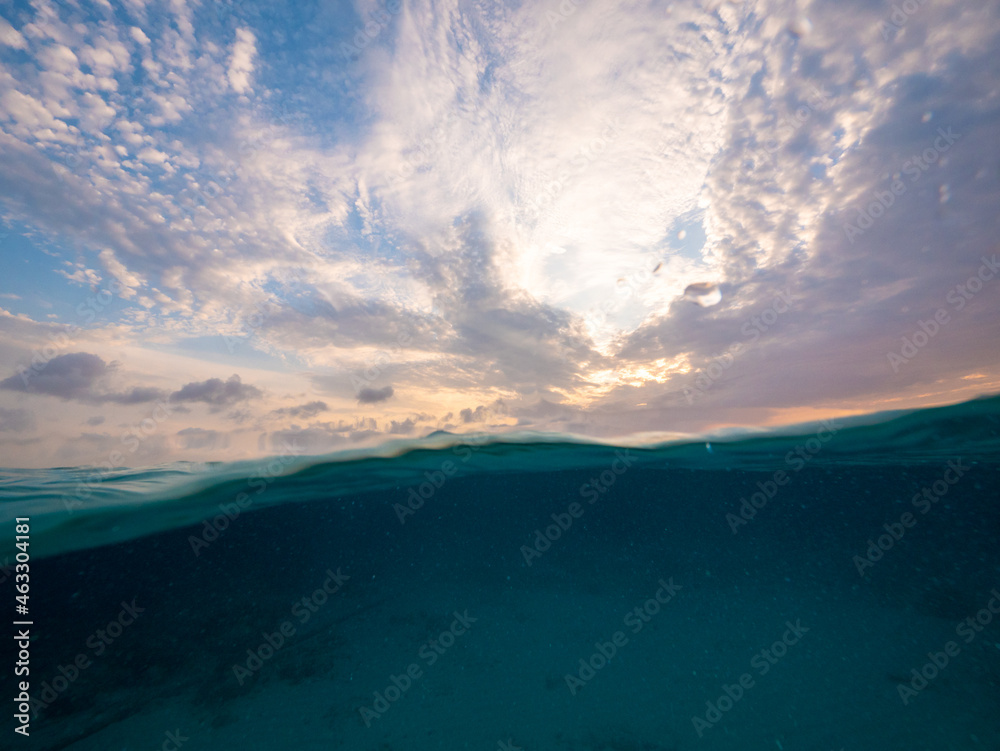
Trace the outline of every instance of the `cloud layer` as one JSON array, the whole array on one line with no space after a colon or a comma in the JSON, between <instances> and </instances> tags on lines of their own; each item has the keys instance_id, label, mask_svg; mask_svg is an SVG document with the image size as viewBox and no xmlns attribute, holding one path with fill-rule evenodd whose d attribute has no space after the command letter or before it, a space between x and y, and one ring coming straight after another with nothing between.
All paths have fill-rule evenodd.
<instances>
[{"instance_id":1,"label":"cloud layer","mask_svg":"<svg viewBox=\"0 0 1000 751\"><path fill-rule=\"evenodd\" d=\"M760 423L953 401L998 389L999 294L994 261L1000 220L1000 7L954 1L927 3L904 15L875 0L823 3L786 0L587 3L563 0L523 4L411 1L394 10L375 5L156 2L79 6L37 0L0 18L0 241L9 275L0 285L0 353L10 365L0 385L0 440L13 463L96 462L162 402L172 411L144 445L142 461L200 457L234 458L272 451L292 436L315 451L441 429L524 428L604 435ZM691 285L713 285L721 299L707 307L683 299ZM40 442L22 452L12 434ZM82 424L108 433L74 433Z\"/></svg>"}]
</instances>

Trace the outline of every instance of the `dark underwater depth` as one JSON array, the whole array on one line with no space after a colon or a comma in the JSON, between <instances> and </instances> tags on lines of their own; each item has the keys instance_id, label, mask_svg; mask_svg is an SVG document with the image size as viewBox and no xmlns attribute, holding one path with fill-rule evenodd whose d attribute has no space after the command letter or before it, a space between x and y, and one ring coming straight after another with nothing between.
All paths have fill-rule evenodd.
<instances>
[{"instance_id":1,"label":"dark underwater depth","mask_svg":"<svg viewBox=\"0 0 1000 751\"><path fill-rule=\"evenodd\" d=\"M626 447L543 438L436 436L378 453L138 470L3 471L4 598L14 604L15 517L30 517L30 748L87 750L272 749L608 751L954 749L1000 750L1000 399L983 399L956 406L870 420L834 421L789 432ZM0 667L10 733L18 690L14 655Z\"/></svg>"}]
</instances>

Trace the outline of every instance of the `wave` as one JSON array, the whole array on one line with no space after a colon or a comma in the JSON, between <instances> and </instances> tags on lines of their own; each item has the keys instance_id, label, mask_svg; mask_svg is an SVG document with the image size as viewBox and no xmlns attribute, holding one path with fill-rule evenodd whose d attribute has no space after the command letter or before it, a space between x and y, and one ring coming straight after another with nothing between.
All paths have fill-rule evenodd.
<instances>
[{"instance_id":1,"label":"wave","mask_svg":"<svg viewBox=\"0 0 1000 751\"><path fill-rule=\"evenodd\" d=\"M180 463L136 469L97 467L0 470L0 521L12 522L15 517L31 517L32 557L42 557L111 544L199 523L208 518L290 503L328 500L381 491L399 491L401 501L428 483L435 485L453 477L595 469L606 470L615 457L627 457L630 466L651 470L776 470L799 463L817 466L896 465L937 463L960 457L969 462L997 464L1000 459L1000 395L943 407L869 414L770 429L729 429L701 435L645 434L610 441L557 433L454 434L439 432L421 438L392 441L373 448L347 450L316 456L298 456L293 450L261 460L224 463Z\"/></svg>"}]
</instances>

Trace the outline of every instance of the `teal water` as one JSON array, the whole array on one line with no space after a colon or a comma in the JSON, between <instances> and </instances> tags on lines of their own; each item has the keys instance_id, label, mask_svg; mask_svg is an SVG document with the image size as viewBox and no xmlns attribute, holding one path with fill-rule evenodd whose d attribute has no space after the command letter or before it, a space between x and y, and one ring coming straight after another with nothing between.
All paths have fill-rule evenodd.
<instances>
[{"instance_id":1,"label":"teal water","mask_svg":"<svg viewBox=\"0 0 1000 751\"><path fill-rule=\"evenodd\" d=\"M624 446L553 435L435 436L369 450L307 458L290 445L281 456L246 463L0 471L2 592L14 601L14 518L31 519L30 749L553 749L1000 749L1000 397L941 408L847 419L780 430L636 440ZM5 696L17 696L12 658L0 667Z\"/></svg>"}]
</instances>

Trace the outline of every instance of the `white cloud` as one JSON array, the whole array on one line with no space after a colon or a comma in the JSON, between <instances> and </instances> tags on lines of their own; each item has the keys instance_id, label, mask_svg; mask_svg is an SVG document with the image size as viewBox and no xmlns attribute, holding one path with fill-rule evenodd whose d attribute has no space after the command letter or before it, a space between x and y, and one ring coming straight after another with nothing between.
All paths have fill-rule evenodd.
<instances>
[{"instance_id":1,"label":"white cloud","mask_svg":"<svg viewBox=\"0 0 1000 751\"><path fill-rule=\"evenodd\" d=\"M254 58L256 54L256 38L253 32L248 29L241 28L236 31L236 39L233 46L227 73L227 78L230 86L238 93L245 93L250 87L250 81L254 66Z\"/></svg>"},{"instance_id":2,"label":"white cloud","mask_svg":"<svg viewBox=\"0 0 1000 751\"><path fill-rule=\"evenodd\" d=\"M68 135L75 130L52 114L42 102L32 96L10 88L0 96L0 105L7 118L16 123L15 133L26 138L32 136L41 140L72 142L76 140Z\"/></svg>"},{"instance_id":3,"label":"white cloud","mask_svg":"<svg viewBox=\"0 0 1000 751\"><path fill-rule=\"evenodd\" d=\"M119 72L127 72L130 68L130 55L127 48L121 42L116 39L98 38L96 45L85 45L80 52L80 60L91 68L97 76L109 76Z\"/></svg>"},{"instance_id":4,"label":"white cloud","mask_svg":"<svg viewBox=\"0 0 1000 751\"><path fill-rule=\"evenodd\" d=\"M27 42L23 35L17 30L12 27L8 22L0 16L0 43L9 47L22 50L27 49Z\"/></svg>"},{"instance_id":5,"label":"white cloud","mask_svg":"<svg viewBox=\"0 0 1000 751\"><path fill-rule=\"evenodd\" d=\"M72 273L66 271L62 269L56 269L57 273L72 281L82 284L96 287L101 282L101 277L95 270L86 268L79 264Z\"/></svg>"},{"instance_id":6,"label":"white cloud","mask_svg":"<svg viewBox=\"0 0 1000 751\"><path fill-rule=\"evenodd\" d=\"M119 282L119 294L126 299L130 299L135 296L137 288L144 286L144 280L136 274L131 272L118 260L110 249L105 249L99 253L100 260L109 274Z\"/></svg>"},{"instance_id":7,"label":"white cloud","mask_svg":"<svg viewBox=\"0 0 1000 751\"><path fill-rule=\"evenodd\" d=\"M147 148L140 151L136 156L142 161L151 164L164 164L170 158L165 153L153 148Z\"/></svg>"},{"instance_id":8,"label":"white cloud","mask_svg":"<svg viewBox=\"0 0 1000 751\"><path fill-rule=\"evenodd\" d=\"M79 69L79 61L75 53L68 46L61 44L52 44L43 48L37 54L38 59L47 70L68 75L77 73Z\"/></svg>"}]
</instances>

